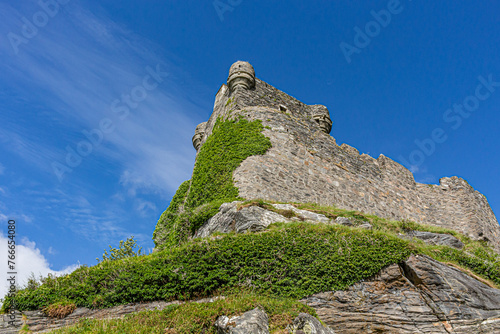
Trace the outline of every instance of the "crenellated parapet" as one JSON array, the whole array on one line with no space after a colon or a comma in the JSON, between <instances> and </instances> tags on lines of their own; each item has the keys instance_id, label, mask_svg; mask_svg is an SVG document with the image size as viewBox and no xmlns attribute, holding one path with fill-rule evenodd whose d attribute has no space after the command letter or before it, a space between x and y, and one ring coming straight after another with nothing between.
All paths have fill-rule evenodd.
<instances>
[{"instance_id":1,"label":"crenellated parapet","mask_svg":"<svg viewBox=\"0 0 500 334\"><path fill-rule=\"evenodd\" d=\"M377 162L383 173L388 177L398 181L400 183L402 183L409 187L414 187L416 184L413 174L406 168L402 165L391 159L382 154L377 158Z\"/></svg>"}]
</instances>

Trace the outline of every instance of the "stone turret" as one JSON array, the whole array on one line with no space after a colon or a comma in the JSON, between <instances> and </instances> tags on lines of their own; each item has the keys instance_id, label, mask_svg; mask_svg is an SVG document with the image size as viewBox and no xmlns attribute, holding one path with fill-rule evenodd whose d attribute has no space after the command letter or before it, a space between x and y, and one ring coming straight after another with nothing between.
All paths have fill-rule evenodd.
<instances>
[{"instance_id":1,"label":"stone turret","mask_svg":"<svg viewBox=\"0 0 500 334\"><path fill-rule=\"evenodd\" d=\"M192 141L194 148L198 151L201 145L201 143L205 134L205 130L206 128L207 122L202 122L204 123L201 123L196 127L194 136L192 137Z\"/></svg>"},{"instance_id":2,"label":"stone turret","mask_svg":"<svg viewBox=\"0 0 500 334\"><path fill-rule=\"evenodd\" d=\"M313 119L317 122L322 131L329 135L330 132L332 127L332 123L328 109L325 106L321 105L311 105L310 107L312 114Z\"/></svg>"},{"instance_id":3,"label":"stone turret","mask_svg":"<svg viewBox=\"0 0 500 334\"><path fill-rule=\"evenodd\" d=\"M231 91L233 91L239 87L246 89L252 89L255 85L255 73L254 69L250 63L242 61L237 61L230 67L229 74L227 81L227 84Z\"/></svg>"}]
</instances>

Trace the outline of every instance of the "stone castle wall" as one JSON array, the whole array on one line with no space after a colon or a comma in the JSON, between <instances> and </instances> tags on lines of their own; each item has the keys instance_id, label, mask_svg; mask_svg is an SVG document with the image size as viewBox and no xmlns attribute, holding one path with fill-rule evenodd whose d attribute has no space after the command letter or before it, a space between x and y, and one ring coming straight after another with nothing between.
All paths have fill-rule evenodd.
<instances>
[{"instance_id":1,"label":"stone castle wall","mask_svg":"<svg viewBox=\"0 0 500 334\"><path fill-rule=\"evenodd\" d=\"M257 198L287 202L312 202L324 205L334 205L340 208L361 211L392 219L408 219L421 223L448 228L464 233L474 239L490 241L496 249L500 251L500 227L485 197L470 186L465 180L455 177L441 179L439 186L416 183L411 172L401 165L382 155L375 159L345 144L337 145L334 138L322 131L312 116L315 106L309 106L256 78L255 87L248 89L238 87L232 91L224 84L217 94L213 113L207 123L201 143L209 136L218 117L225 119L243 116L250 120L260 119L265 128L263 132L272 141L272 147L265 155L248 157L237 169L233 175L241 197L249 199Z\"/></svg>"}]
</instances>

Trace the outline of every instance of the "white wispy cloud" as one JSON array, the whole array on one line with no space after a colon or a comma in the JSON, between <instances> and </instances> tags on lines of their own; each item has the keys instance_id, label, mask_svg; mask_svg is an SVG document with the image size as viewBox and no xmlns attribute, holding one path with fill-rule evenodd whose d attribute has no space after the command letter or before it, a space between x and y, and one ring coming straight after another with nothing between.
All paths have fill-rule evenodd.
<instances>
[{"instance_id":1,"label":"white wispy cloud","mask_svg":"<svg viewBox=\"0 0 500 334\"><path fill-rule=\"evenodd\" d=\"M36 243L25 238L19 241L21 242L16 244L16 256L15 261L16 265L15 272L17 272L16 281L18 285L22 286L27 283L27 279L33 274L38 278L40 276L46 276L50 273L58 276L69 273L78 268L79 264L71 265L57 271L52 269L50 264L41 252L36 246ZM7 270L0 270L0 298L4 297L8 291L7 274ZM0 253L3 259L7 259L7 248L9 239L2 233L0 233ZM6 268L7 263L5 263Z\"/></svg>"},{"instance_id":2,"label":"white wispy cloud","mask_svg":"<svg viewBox=\"0 0 500 334\"><path fill-rule=\"evenodd\" d=\"M66 210L60 220L64 223L59 227L70 229L75 235L79 235L91 241L98 241L119 239L123 239L129 236L129 230L121 223L126 215L124 210L109 203L110 210L104 210L96 207L88 201L89 196L78 195L76 196L60 193L55 198L66 199L64 206Z\"/></svg>"},{"instance_id":3,"label":"white wispy cloud","mask_svg":"<svg viewBox=\"0 0 500 334\"><path fill-rule=\"evenodd\" d=\"M8 132L0 125L3 135L1 139L16 154L27 161L35 161L39 168L52 173L52 162L65 163L66 145L75 149L79 142L86 139L82 132L99 128L100 121L105 118L113 120L114 130L104 136L103 142L94 147L92 153L83 159L86 165L100 159L114 165L122 166L122 184L133 192L138 190L161 193L175 190L179 183L189 178L194 158L194 151L189 142L197 122L192 117L203 112L179 87L177 80L184 75L166 56L156 51L160 48L112 21L97 10L91 12L81 7L77 3L70 2L59 14L26 45L21 45L19 54L8 59L5 73L14 87L42 92L36 95L37 101L45 106L48 115L40 128L55 127L60 134L57 140L45 140L27 135L31 129L18 126L16 130ZM130 95L135 87L142 85L148 67L155 69L158 64L167 75L135 108L129 108L130 114L124 119L120 119L111 109L114 100L123 100L125 95ZM5 31L17 31L21 25L20 16L27 15L7 4L1 4L0 16ZM14 125L16 115L14 110L7 110L4 125ZM65 174L66 181L79 176L79 165L69 174ZM10 43L2 43L0 53L12 54ZM0 94L0 100L10 98ZM49 132L40 134L49 136Z\"/></svg>"},{"instance_id":4,"label":"white wispy cloud","mask_svg":"<svg viewBox=\"0 0 500 334\"><path fill-rule=\"evenodd\" d=\"M137 200L136 203L136 209L142 217L149 217L151 214L151 212L155 212L157 209L155 204L149 201L141 200Z\"/></svg>"}]
</instances>

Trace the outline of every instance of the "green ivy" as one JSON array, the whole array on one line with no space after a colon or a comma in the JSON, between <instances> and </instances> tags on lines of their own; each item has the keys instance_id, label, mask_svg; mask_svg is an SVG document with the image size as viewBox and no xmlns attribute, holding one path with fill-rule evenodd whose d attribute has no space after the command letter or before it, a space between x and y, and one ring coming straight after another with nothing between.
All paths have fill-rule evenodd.
<instances>
[{"instance_id":1,"label":"green ivy","mask_svg":"<svg viewBox=\"0 0 500 334\"><path fill-rule=\"evenodd\" d=\"M201 147L195 164L191 181L186 181L180 186L167 210L163 213L158 222L153 236L157 249L163 249L179 245L184 242L211 217L216 214L221 204L225 202L230 202L239 198L238 190L233 184L233 173L243 160L250 156L264 154L271 146L270 140L261 133L263 128L260 120L250 122L243 118L223 121L218 118L212 133ZM178 209L183 202L184 204L182 212Z\"/></svg>"},{"instance_id":2,"label":"green ivy","mask_svg":"<svg viewBox=\"0 0 500 334\"><path fill-rule=\"evenodd\" d=\"M222 201L229 202L238 198L238 190L233 183L233 173L243 160L251 156L264 154L271 146L270 140L261 133L263 127L260 120L250 122L243 118L236 120L217 121L212 132L200 149L193 172L191 187L187 197L186 204L187 207L193 209L201 205L216 201Z\"/></svg>"},{"instance_id":3,"label":"green ivy","mask_svg":"<svg viewBox=\"0 0 500 334\"><path fill-rule=\"evenodd\" d=\"M171 201L169 207L162 214L153 233L153 239L156 246L163 244L176 245L182 237L181 228L179 225L182 220L180 219L179 210L185 200L189 187L190 182L189 180L182 183L179 187Z\"/></svg>"}]
</instances>

